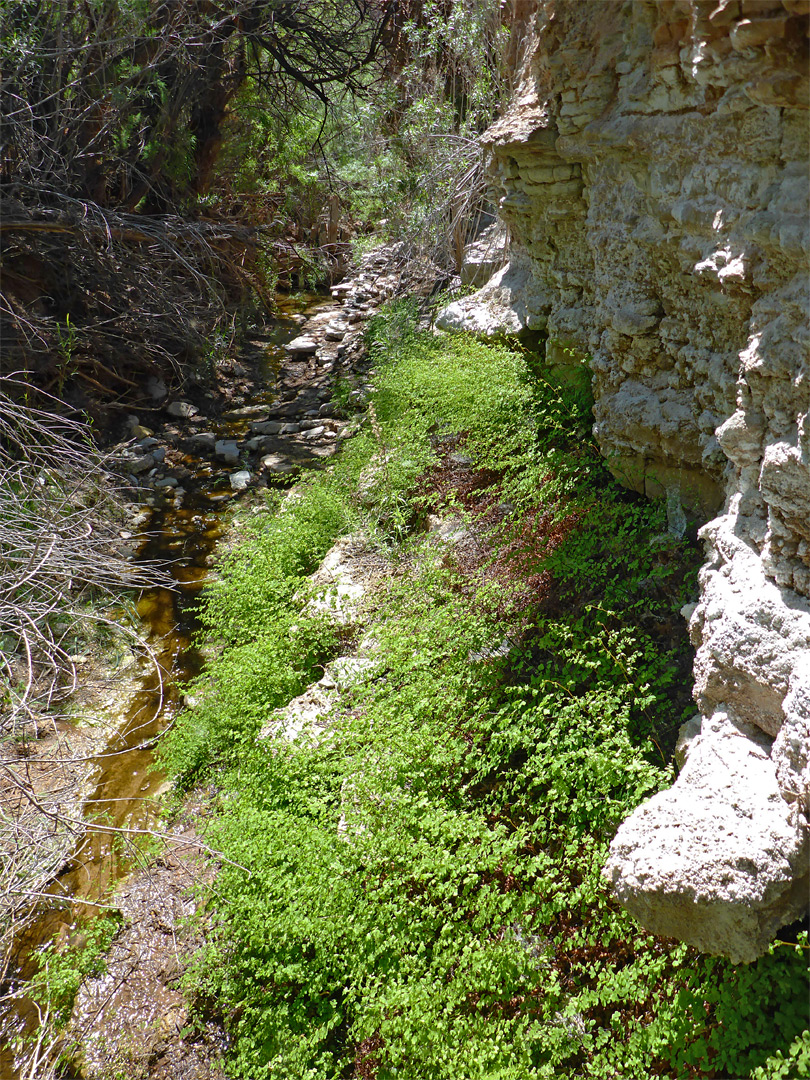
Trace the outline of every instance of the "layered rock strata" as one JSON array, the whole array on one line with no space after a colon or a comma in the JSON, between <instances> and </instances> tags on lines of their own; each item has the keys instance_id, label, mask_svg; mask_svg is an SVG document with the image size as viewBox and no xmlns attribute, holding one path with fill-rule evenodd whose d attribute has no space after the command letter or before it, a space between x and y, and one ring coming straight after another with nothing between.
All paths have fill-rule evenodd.
<instances>
[{"instance_id":1,"label":"layered rock strata","mask_svg":"<svg viewBox=\"0 0 810 1080\"><path fill-rule=\"evenodd\" d=\"M512 260L480 292L444 309L438 324L486 334L537 334L550 365L590 359L595 397L595 434L612 472L627 485L652 497L666 495L675 529L689 513L701 519L708 557L690 627L696 650L696 699L701 711L676 785L641 808L621 827L605 871L621 901L649 928L746 962L761 954L777 929L795 919L807 905L810 705L810 391L808 307L808 28L808 0L605 0L599 3L545 0L527 9L521 84L507 113L484 136L493 154L493 197L512 233Z\"/></svg>"}]
</instances>

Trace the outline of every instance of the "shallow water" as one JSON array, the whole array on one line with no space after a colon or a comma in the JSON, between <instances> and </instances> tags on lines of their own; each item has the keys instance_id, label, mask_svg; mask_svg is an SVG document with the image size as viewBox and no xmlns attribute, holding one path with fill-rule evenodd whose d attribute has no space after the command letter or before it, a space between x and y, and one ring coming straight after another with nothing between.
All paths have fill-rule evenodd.
<instances>
[{"instance_id":1,"label":"shallow water","mask_svg":"<svg viewBox=\"0 0 810 1080\"><path fill-rule=\"evenodd\" d=\"M181 687L202 671L203 660L193 641L197 626L197 600L209 574L209 563L224 529L224 514L235 497L227 480L232 468L188 455L184 462L193 474L181 507L166 506L152 511L137 557L166 567L175 581L175 589L151 589L141 596L136 607L156 660L140 683L115 734L95 762L92 793L84 800L84 817L100 825L88 828L67 866L51 885L50 892L65 899L64 904L50 905L19 942L16 982L21 983L37 970L30 955L49 941L70 936L79 921L96 912L113 887L137 866L142 846L134 839L110 830L148 830L155 826L159 811L159 797L168 787L165 775L155 767L154 750L159 735L167 730L184 703ZM280 300L281 320L269 330L258 387L242 407L269 404L275 397L273 386L285 355L281 346L301 331L286 316L323 307L324 296L302 295ZM0 1080L16 1080L20 1075L10 1043L14 1037L33 1031L38 1017L30 1000L22 998L0 1021ZM223 419L210 422L218 438L239 438L245 435L251 418Z\"/></svg>"}]
</instances>

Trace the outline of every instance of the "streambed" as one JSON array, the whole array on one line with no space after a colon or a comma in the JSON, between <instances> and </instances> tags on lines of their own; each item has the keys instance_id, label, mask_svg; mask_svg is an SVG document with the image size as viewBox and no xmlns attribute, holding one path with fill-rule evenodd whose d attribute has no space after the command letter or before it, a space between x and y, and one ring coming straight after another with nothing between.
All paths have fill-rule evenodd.
<instances>
[{"instance_id":1,"label":"streambed","mask_svg":"<svg viewBox=\"0 0 810 1080\"><path fill-rule=\"evenodd\" d=\"M228 508L244 491L234 472L248 473L247 490L290 481L301 467L333 455L346 426L329 405L337 369L345 373L350 359L333 319L338 307L312 295L287 308L265 339L253 341L221 381L228 384L230 400L206 400L188 417L166 409L166 401L131 426L150 451L156 443L163 450L149 476L130 476L144 530L126 538L141 558L166 567L174 580L174 589L151 589L142 595L136 608L153 651L153 661L138 682L121 690L121 720L105 748L94 760L90 789L83 803L85 820L102 823L88 829L49 891L65 902L44 905L41 917L19 940L12 983L22 987L35 969L30 954L53 939L74 942L78 922L98 909L143 860L138 843L113 830L148 830L155 826L166 779L154 766L154 746L183 705L181 687L201 671L203 660L193 641L197 625L197 600L210 571L212 556L225 528ZM24 1075L11 1043L35 1029L38 1015L32 1002L23 996L0 1020L0 1076L7 1080ZM287 343L299 337L311 324L325 352L287 350ZM288 432L274 430L270 441L253 433L260 423L289 426ZM179 845L194 851L193 830L182 824L177 830ZM216 452L222 442L236 443L240 460ZM230 386L234 367L240 380L235 397ZM142 890L136 873L134 891ZM263 468L268 453L273 460Z\"/></svg>"}]
</instances>

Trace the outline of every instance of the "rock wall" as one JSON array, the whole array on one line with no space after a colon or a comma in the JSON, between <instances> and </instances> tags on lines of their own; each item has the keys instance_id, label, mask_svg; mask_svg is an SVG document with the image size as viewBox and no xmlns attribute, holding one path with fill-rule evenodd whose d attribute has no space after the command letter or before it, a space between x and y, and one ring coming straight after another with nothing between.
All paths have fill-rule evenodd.
<instances>
[{"instance_id":1,"label":"rock wall","mask_svg":"<svg viewBox=\"0 0 810 1080\"><path fill-rule=\"evenodd\" d=\"M652 497L666 495L675 528L690 513L702 519L708 557L689 627L697 650L695 697L702 714L682 739L682 770L676 785L641 808L619 829L605 873L619 898L647 927L746 962L763 952L777 928L796 919L807 905L810 708L810 367L808 363L808 161L809 155L808 0L545 0L521 7L526 26L521 77L511 107L484 137L492 152L493 197L512 233L511 263L476 294L444 309L438 325L487 333L537 334L550 365L590 356L595 392L595 435L613 473L629 486Z\"/></svg>"}]
</instances>

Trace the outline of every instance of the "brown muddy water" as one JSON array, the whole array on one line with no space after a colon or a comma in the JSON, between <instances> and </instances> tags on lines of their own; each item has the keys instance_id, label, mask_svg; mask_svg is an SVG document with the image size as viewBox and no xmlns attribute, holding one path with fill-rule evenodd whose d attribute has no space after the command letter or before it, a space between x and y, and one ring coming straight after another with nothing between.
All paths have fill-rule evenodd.
<instances>
[{"instance_id":1,"label":"brown muddy water","mask_svg":"<svg viewBox=\"0 0 810 1080\"><path fill-rule=\"evenodd\" d=\"M37 971L36 950L53 941L70 940L80 922L102 909L112 890L143 861L141 845L119 830L149 830L157 827L160 795L169 787L165 777L155 766L154 749L159 736L168 729L183 705L182 687L201 671L203 660L194 643L199 595L210 573L211 557L224 530L224 513L237 496L228 486L229 467L186 456L185 462L192 473L182 505L154 508L141 539L137 557L166 567L174 579L175 589L151 589L142 595L136 607L156 659L130 699L123 721L102 753L95 758L91 792L83 802L85 819L91 823L64 869L48 890L65 902L44 906L42 915L18 942L18 960L12 983L24 990L25 982ZM21 997L0 1019L0 1080L18 1080L22 1075L14 1044L37 1027L37 1010L29 998ZM282 317L266 348L255 389L243 405L263 405L272 401L284 351L280 346L301 331L297 324ZM248 420L213 420L211 426L218 438L244 438ZM323 309L323 297L311 297L291 310L311 312L315 303Z\"/></svg>"}]
</instances>

